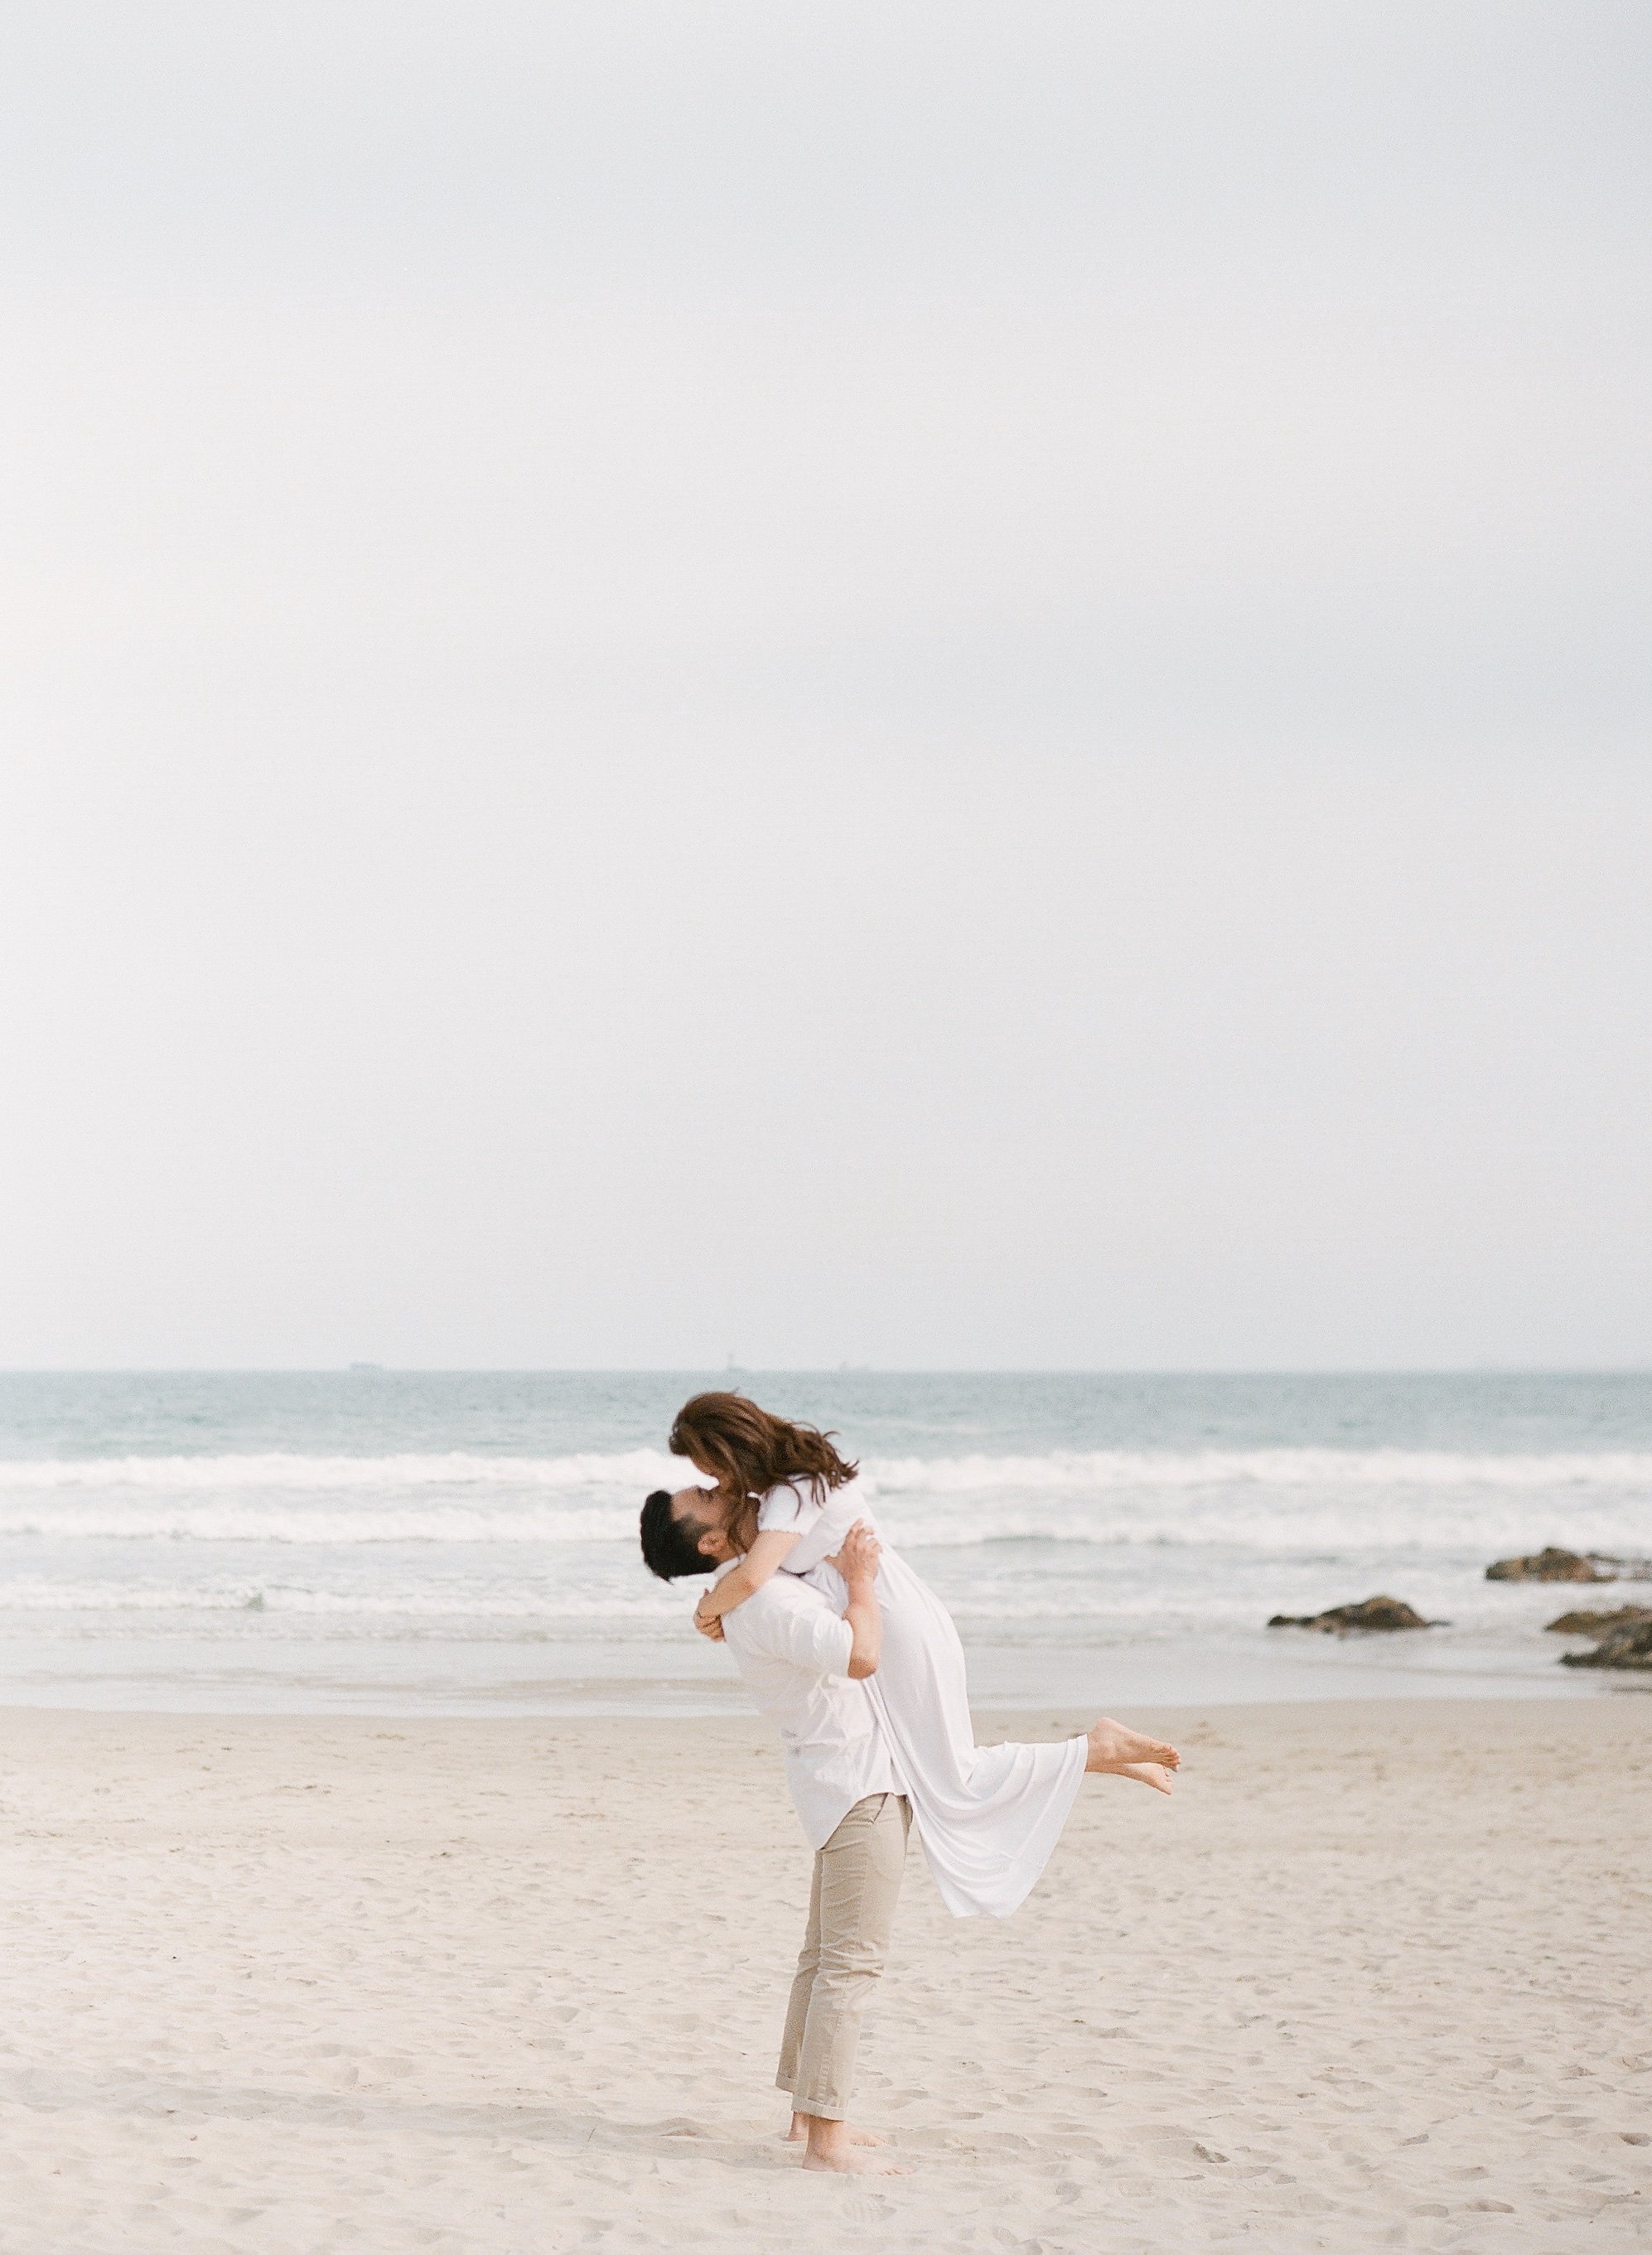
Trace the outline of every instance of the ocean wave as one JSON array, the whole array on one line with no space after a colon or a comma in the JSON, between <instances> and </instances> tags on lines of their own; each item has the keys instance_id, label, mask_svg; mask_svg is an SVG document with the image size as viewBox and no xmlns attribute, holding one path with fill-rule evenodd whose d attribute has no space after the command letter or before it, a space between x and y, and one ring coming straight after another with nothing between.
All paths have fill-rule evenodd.
<instances>
[{"instance_id":1,"label":"ocean wave","mask_svg":"<svg viewBox=\"0 0 1652 2255\"><path fill-rule=\"evenodd\" d=\"M1473 1506L1445 1510L1438 1495L1417 1491L1372 1494L1353 1509L1346 1500L1309 1493L1295 1498L1182 1500L1173 1507L1115 1498L1046 1502L1040 1507L977 1504L946 1512L903 1508L899 1497L879 1504L875 1521L885 1540L911 1552L977 1549L1019 1544L1175 1551L1203 1550L1377 1560L1408 1553L1494 1556L1538 1548L1548 1540L1620 1556L1644 1556L1649 1546L1645 1500L1554 1499L1537 1508L1528 1495L1480 1496ZM0 1506L0 1537L66 1546L82 1543L276 1546L328 1549L377 1546L533 1549L634 1549L638 1536L634 1509L453 1507L302 1509L271 1502L124 1505L112 1499L99 1505L68 1503Z\"/></svg>"},{"instance_id":2,"label":"ocean wave","mask_svg":"<svg viewBox=\"0 0 1652 2255\"><path fill-rule=\"evenodd\" d=\"M1282 1447L1254 1450L1049 1451L1036 1455L867 1458L860 1486L868 1500L906 1494L1079 1493L1210 1487L1502 1489L1608 1488L1652 1493L1652 1451L1508 1453ZM438 1488L464 1493L619 1491L629 1496L695 1482L692 1467L660 1451L638 1450L542 1457L492 1456L460 1451L363 1456L324 1456L285 1452L0 1460L0 1493L88 1491L219 1495L240 1492L397 1496Z\"/></svg>"},{"instance_id":3,"label":"ocean wave","mask_svg":"<svg viewBox=\"0 0 1652 2255\"><path fill-rule=\"evenodd\" d=\"M631 1594L550 1589L506 1591L433 1588L361 1591L315 1588L259 1579L158 1584L29 1578L0 1581L0 1616L26 1616L46 1626L51 1617L69 1618L85 1627L88 1615L102 1619L119 1634L118 1616L211 1617L214 1633L253 1633L266 1616L348 1624L442 1624L461 1633L465 1625L517 1625L524 1632L564 1627L571 1635L635 1633L639 1626L690 1640L690 1591L641 1589ZM979 1641L993 1641L992 1630L1049 1624L1087 1624L1135 1639L1218 1628L1261 1629L1274 1600L1229 1582L1160 1591L1053 1587L948 1597L948 1610ZM1448 1604L1456 1626L1526 1634L1537 1628L1557 1603L1553 1591L1503 1591L1481 1584L1473 1592L1427 1598L1428 1605Z\"/></svg>"},{"instance_id":4,"label":"ocean wave","mask_svg":"<svg viewBox=\"0 0 1652 2255\"><path fill-rule=\"evenodd\" d=\"M555 1592L510 1595L432 1590L369 1592L334 1591L255 1582L228 1585L64 1583L23 1579L0 1583L0 1612L58 1613L129 1612L293 1613L322 1616L537 1621L622 1619L686 1620L689 1609L681 1594L642 1591L633 1597L562 1595Z\"/></svg>"},{"instance_id":5,"label":"ocean wave","mask_svg":"<svg viewBox=\"0 0 1652 2255\"><path fill-rule=\"evenodd\" d=\"M561 1545L637 1540L636 1513L586 1509L435 1507L368 1511L319 1506L309 1510L256 1503L125 1505L114 1501L102 1506L0 1505L0 1535L46 1537L54 1540L156 1540L342 1545L394 1542Z\"/></svg>"},{"instance_id":6,"label":"ocean wave","mask_svg":"<svg viewBox=\"0 0 1652 2255\"><path fill-rule=\"evenodd\" d=\"M1001 1492L1068 1493L1220 1487L1394 1489L1543 1489L1590 1487L1638 1490L1652 1495L1652 1451L1502 1454L1382 1449L1351 1451L1320 1448L1279 1448L1251 1451L1051 1451L1038 1456L871 1459L864 1467L861 1482L869 1495Z\"/></svg>"},{"instance_id":7,"label":"ocean wave","mask_svg":"<svg viewBox=\"0 0 1652 2255\"><path fill-rule=\"evenodd\" d=\"M890 1541L916 1550L1025 1542L1374 1556L1399 1549L1498 1555L1559 1539L1578 1547L1643 1556L1652 1532L1652 1452L1535 1455L1297 1449L1187 1453L1121 1451L868 1460L859 1488ZM0 1536L49 1541L299 1545L635 1546L638 1500L650 1486L681 1483L685 1468L666 1455L646 1451L539 1458L412 1455L372 1458L261 1455L0 1461Z\"/></svg>"},{"instance_id":8,"label":"ocean wave","mask_svg":"<svg viewBox=\"0 0 1652 2255\"><path fill-rule=\"evenodd\" d=\"M507 1592L431 1589L366 1591L308 1588L257 1580L214 1584L137 1584L20 1578L0 1582L0 1614L210 1613L250 1616L277 1614L340 1619L620 1623L644 1620L688 1629L692 1591L643 1591L633 1595L566 1593L554 1590ZM952 1598L949 1608L959 1619L996 1622L1077 1619L1163 1624L1169 1619L1254 1619L1256 1605L1227 1591L1179 1592L1173 1607L1149 1593L1074 1592L1069 1589L1030 1595Z\"/></svg>"},{"instance_id":9,"label":"ocean wave","mask_svg":"<svg viewBox=\"0 0 1652 2255\"><path fill-rule=\"evenodd\" d=\"M381 1457L323 1456L277 1452L261 1454L136 1456L32 1460L0 1458L0 1491L158 1491L169 1493L279 1493L398 1494L435 1487L467 1490L574 1490L614 1487L644 1493L661 1486L676 1487L694 1481L692 1468L661 1451L639 1450L610 1454L584 1453L550 1458L491 1457L458 1451L433 1454L402 1453Z\"/></svg>"}]
</instances>

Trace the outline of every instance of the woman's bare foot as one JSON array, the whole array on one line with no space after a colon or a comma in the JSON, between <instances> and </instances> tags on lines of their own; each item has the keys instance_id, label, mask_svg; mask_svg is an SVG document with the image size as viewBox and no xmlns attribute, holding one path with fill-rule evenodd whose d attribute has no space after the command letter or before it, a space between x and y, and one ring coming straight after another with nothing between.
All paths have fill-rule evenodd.
<instances>
[{"instance_id":1,"label":"woman's bare foot","mask_svg":"<svg viewBox=\"0 0 1652 2255\"><path fill-rule=\"evenodd\" d=\"M1179 1767L1179 1753L1168 1743L1157 1741L1106 1717L1095 1722L1087 1734L1088 1751L1086 1766L1086 1773L1121 1773L1130 1767L1147 1764L1160 1765L1171 1771Z\"/></svg>"},{"instance_id":2,"label":"woman's bare foot","mask_svg":"<svg viewBox=\"0 0 1652 2255\"><path fill-rule=\"evenodd\" d=\"M850 2127L846 2130L847 2142L853 2146L873 2148L886 2146L889 2140L883 2133ZM794 2112L789 2130L783 2134L782 2141L789 2144L807 2142L807 2118Z\"/></svg>"},{"instance_id":3,"label":"woman's bare foot","mask_svg":"<svg viewBox=\"0 0 1652 2255\"><path fill-rule=\"evenodd\" d=\"M1134 1763L1121 1765L1107 1774L1132 1778L1166 1794L1172 1793L1172 1777L1170 1771L1159 1763Z\"/></svg>"}]
</instances>

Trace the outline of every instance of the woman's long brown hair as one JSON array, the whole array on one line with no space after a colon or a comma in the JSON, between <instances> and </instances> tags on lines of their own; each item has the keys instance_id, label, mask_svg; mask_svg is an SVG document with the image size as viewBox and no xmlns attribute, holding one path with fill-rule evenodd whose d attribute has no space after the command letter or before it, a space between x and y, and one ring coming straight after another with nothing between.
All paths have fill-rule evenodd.
<instances>
[{"instance_id":1,"label":"woman's long brown hair","mask_svg":"<svg viewBox=\"0 0 1652 2255\"><path fill-rule=\"evenodd\" d=\"M735 1516L728 1531L737 1547L749 1548L756 1515L751 1502L777 1486L808 1483L815 1501L854 1479L859 1465L843 1459L833 1444L833 1435L773 1416L741 1394L714 1390L692 1397L678 1412L670 1434L670 1451L716 1477L719 1492L735 1505Z\"/></svg>"}]
</instances>

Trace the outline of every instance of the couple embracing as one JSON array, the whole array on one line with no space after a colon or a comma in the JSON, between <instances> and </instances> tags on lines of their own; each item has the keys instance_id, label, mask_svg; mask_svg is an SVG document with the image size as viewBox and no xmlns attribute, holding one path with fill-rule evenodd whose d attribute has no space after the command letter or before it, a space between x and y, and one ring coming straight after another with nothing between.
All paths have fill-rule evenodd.
<instances>
[{"instance_id":1,"label":"couple embracing","mask_svg":"<svg viewBox=\"0 0 1652 2255\"><path fill-rule=\"evenodd\" d=\"M791 2138L804 2143L804 2167L836 2172L880 2166L859 2149L875 2141L847 2126L861 2016L888 1949L910 1829L915 1829L943 1902L954 1915L1009 1915L1026 1899L1052 1851L1086 1772L1128 1776L1169 1793L1177 1751L1107 1719L1065 1742L975 1746L963 1653L952 1617L911 1567L882 1540L854 1476L827 1434L773 1416L737 1394L705 1393L684 1405L669 1444L710 1485L650 1494L642 1510L642 1546L646 1564L661 1578L715 1574L694 1615L699 1630L728 1645L757 1708L779 1728L789 1785L815 1860L807 1931L792 1985L776 2083L792 2097Z\"/></svg>"}]
</instances>

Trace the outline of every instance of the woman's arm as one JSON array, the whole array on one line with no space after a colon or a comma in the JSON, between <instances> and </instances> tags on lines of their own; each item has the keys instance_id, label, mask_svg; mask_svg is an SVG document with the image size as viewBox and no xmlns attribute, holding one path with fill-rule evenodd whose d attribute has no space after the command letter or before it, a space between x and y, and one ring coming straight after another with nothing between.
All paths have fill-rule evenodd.
<instances>
[{"instance_id":1,"label":"woman's arm","mask_svg":"<svg viewBox=\"0 0 1652 2255\"><path fill-rule=\"evenodd\" d=\"M882 1619L874 1587L882 1549L875 1535L861 1521L855 1522L837 1555L831 1561L844 1579L849 1598L844 1616L851 1628L853 1640L847 1674L854 1680L862 1680L876 1673L881 1657Z\"/></svg>"},{"instance_id":2,"label":"woman's arm","mask_svg":"<svg viewBox=\"0 0 1652 2255\"><path fill-rule=\"evenodd\" d=\"M771 1577L801 1538L798 1530L759 1531L743 1561L700 1596L694 1617L698 1625L717 1619L740 1605Z\"/></svg>"}]
</instances>

